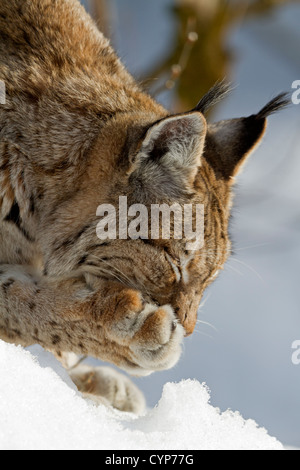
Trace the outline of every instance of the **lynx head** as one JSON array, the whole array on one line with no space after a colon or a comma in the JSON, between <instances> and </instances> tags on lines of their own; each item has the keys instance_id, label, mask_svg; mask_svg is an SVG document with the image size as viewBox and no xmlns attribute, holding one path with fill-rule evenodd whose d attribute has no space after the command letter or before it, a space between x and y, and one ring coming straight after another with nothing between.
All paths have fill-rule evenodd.
<instances>
[{"instance_id":1,"label":"lynx head","mask_svg":"<svg viewBox=\"0 0 300 470\"><path fill-rule=\"evenodd\" d=\"M204 116L207 109L227 94L229 90L224 84L218 84L206 95L192 111L177 115L167 115L154 122L129 126L126 130L126 143L118 160L119 177L110 192L114 206L118 204L117 198L113 199L113 195L126 195L128 199L128 206L139 204L147 208L149 215L154 204L171 208L170 236L166 237L163 232L163 221L160 220L160 236L153 237L153 228L150 217L145 227L140 218L134 222L140 233L135 240L117 240L110 244L110 248L118 259L117 273L132 281L138 288L150 296L151 300L161 304L171 303L187 333L192 333L195 326L198 307L205 288L209 285L223 267L231 251L231 244L228 233L228 227L232 203L232 187L236 177L250 154L261 140L265 132L267 116L289 104L285 95L281 95L274 99L257 114L248 117L209 124ZM177 212L173 217L172 206L181 207L184 215L184 207L189 204L193 208L188 217L192 220L192 227L197 229L197 206L204 209L204 241L198 249L189 250L185 231L181 237L175 234Z\"/></svg>"}]
</instances>

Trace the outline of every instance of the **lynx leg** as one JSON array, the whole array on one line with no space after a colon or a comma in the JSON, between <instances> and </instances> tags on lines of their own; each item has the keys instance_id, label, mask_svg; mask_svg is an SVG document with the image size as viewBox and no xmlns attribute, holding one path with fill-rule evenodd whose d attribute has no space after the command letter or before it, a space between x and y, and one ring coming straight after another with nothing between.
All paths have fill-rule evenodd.
<instances>
[{"instance_id":1,"label":"lynx leg","mask_svg":"<svg viewBox=\"0 0 300 470\"><path fill-rule=\"evenodd\" d=\"M164 370L174 366L181 354L181 345L184 335L184 329L178 322L171 306L158 306L146 303L139 291L129 289L118 283L99 279L96 286L87 285L84 278L49 279L39 276L34 270L19 266L0 265L0 337L27 346L37 343L50 351L68 351L78 354L89 355L114 364L135 375L147 375L156 370Z\"/></svg>"}]
</instances>

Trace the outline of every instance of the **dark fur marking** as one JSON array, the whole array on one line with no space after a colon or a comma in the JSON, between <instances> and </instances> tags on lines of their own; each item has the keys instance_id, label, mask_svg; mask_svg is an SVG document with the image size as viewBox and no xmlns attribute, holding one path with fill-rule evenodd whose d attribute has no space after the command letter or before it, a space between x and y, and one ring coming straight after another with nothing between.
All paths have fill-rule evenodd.
<instances>
[{"instance_id":1,"label":"dark fur marking","mask_svg":"<svg viewBox=\"0 0 300 470\"><path fill-rule=\"evenodd\" d=\"M7 159L0 167L0 171L4 171L8 169L9 167L9 163Z\"/></svg>"},{"instance_id":2,"label":"dark fur marking","mask_svg":"<svg viewBox=\"0 0 300 470\"><path fill-rule=\"evenodd\" d=\"M7 291L11 285L12 286L15 282L15 280L13 279L8 279L5 283L1 284L3 285L1 286L4 292L7 293Z\"/></svg>"},{"instance_id":3,"label":"dark fur marking","mask_svg":"<svg viewBox=\"0 0 300 470\"><path fill-rule=\"evenodd\" d=\"M20 209L18 204L16 200L15 200L11 208L9 213L7 215L4 220L6 222L15 224L16 226L26 239L32 243L34 240L22 226L21 223L20 213Z\"/></svg>"},{"instance_id":4,"label":"dark fur marking","mask_svg":"<svg viewBox=\"0 0 300 470\"><path fill-rule=\"evenodd\" d=\"M85 263L88 257L88 255L83 255L85 256L82 256L78 263L78 267L79 266Z\"/></svg>"},{"instance_id":5,"label":"dark fur marking","mask_svg":"<svg viewBox=\"0 0 300 470\"><path fill-rule=\"evenodd\" d=\"M19 337L21 337L21 334L20 330L14 329L10 330L16 335Z\"/></svg>"},{"instance_id":6,"label":"dark fur marking","mask_svg":"<svg viewBox=\"0 0 300 470\"><path fill-rule=\"evenodd\" d=\"M61 342L61 339L59 335L56 335L52 336L52 344L55 345L56 345Z\"/></svg>"},{"instance_id":7,"label":"dark fur marking","mask_svg":"<svg viewBox=\"0 0 300 470\"><path fill-rule=\"evenodd\" d=\"M54 251L59 251L60 249L68 247L74 245L89 228L91 227L92 223L83 227L76 235L69 239L65 240L61 243L60 241L56 241L54 244Z\"/></svg>"},{"instance_id":8,"label":"dark fur marking","mask_svg":"<svg viewBox=\"0 0 300 470\"><path fill-rule=\"evenodd\" d=\"M18 226L19 228L20 220L20 211L19 206L16 200L15 200L8 214L5 218L4 220L8 222L12 222Z\"/></svg>"},{"instance_id":9,"label":"dark fur marking","mask_svg":"<svg viewBox=\"0 0 300 470\"><path fill-rule=\"evenodd\" d=\"M94 262L91 262L91 261L87 263L87 266L95 267L99 267L99 264L98 264Z\"/></svg>"},{"instance_id":10,"label":"dark fur marking","mask_svg":"<svg viewBox=\"0 0 300 470\"><path fill-rule=\"evenodd\" d=\"M33 195L31 195L30 198L30 203L29 210L31 214L34 214L35 210L35 200Z\"/></svg>"}]
</instances>

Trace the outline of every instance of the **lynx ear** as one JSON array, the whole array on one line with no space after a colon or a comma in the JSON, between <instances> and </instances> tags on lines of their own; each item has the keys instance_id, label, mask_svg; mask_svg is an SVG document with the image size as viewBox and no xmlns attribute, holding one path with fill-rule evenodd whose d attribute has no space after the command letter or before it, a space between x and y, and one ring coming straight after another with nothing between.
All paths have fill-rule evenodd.
<instances>
[{"instance_id":1,"label":"lynx ear","mask_svg":"<svg viewBox=\"0 0 300 470\"><path fill-rule=\"evenodd\" d=\"M182 188L193 184L200 165L203 152L207 129L206 121L203 115L198 112L191 112L191 113L169 117L155 124L148 130L137 155L139 161L143 168L143 174L147 173L147 168L152 170L153 180L160 175L164 181L168 181L168 179Z\"/></svg>"},{"instance_id":2,"label":"lynx ear","mask_svg":"<svg viewBox=\"0 0 300 470\"><path fill-rule=\"evenodd\" d=\"M206 147L204 156L212 165L217 175L229 181L237 175L247 158L257 146L263 137L266 129L267 121L268 116L285 107L290 103L286 94L281 94L269 103L257 114L249 117L224 121L209 126L206 143Z\"/></svg>"}]
</instances>

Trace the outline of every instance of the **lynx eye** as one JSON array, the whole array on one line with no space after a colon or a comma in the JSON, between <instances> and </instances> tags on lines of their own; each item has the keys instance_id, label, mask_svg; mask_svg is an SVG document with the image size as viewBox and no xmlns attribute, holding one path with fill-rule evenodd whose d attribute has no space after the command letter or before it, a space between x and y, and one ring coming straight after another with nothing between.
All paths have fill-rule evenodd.
<instances>
[{"instance_id":1,"label":"lynx eye","mask_svg":"<svg viewBox=\"0 0 300 470\"><path fill-rule=\"evenodd\" d=\"M175 260L173 260L169 254L165 251L165 255L167 260L171 266L174 273L176 277L176 281L179 283L181 280L181 273L179 268L176 264Z\"/></svg>"}]
</instances>

